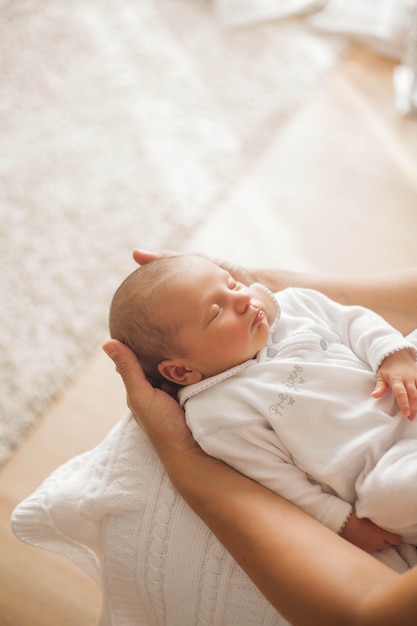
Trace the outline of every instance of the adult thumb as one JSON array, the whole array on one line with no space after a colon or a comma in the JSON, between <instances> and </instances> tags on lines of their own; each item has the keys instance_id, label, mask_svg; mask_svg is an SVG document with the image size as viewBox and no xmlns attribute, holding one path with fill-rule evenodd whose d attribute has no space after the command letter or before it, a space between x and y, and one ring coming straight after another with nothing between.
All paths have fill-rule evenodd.
<instances>
[{"instance_id":1,"label":"adult thumb","mask_svg":"<svg viewBox=\"0 0 417 626\"><path fill-rule=\"evenodd\" d=\"M132 391L139 381L143 381L145 378L143 371L136 356L133 351L128 348L125 344L113 339L108 341L102 346L103 350L112 360L115 364L116 370L121 376L125 385L127 392Z\"/></svg>"}]
</instances>

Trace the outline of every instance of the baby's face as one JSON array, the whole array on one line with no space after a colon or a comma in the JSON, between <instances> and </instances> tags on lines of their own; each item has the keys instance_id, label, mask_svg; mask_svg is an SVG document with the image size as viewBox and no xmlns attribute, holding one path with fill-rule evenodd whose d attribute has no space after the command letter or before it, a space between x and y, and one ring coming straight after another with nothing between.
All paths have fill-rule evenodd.
<instances>
[{"instance_id":1,"label":"baby's face","mask_svg":"<svg viewBox=\"0 0 417 626\"><path fill-rule=\"evenodd\" d=\"M214 375L254 357L265 344L268 338L269 328L274 319L268 319L268 315L274 318L275 308L270 295L262 289L255 286L247 287L235 281L229 273L207 259L198 257L190 257L186 267L186 271L174 279L178 297L172 313L180 316L179 340L188 360L205 378Z\"/></svg>"}]
</instances>

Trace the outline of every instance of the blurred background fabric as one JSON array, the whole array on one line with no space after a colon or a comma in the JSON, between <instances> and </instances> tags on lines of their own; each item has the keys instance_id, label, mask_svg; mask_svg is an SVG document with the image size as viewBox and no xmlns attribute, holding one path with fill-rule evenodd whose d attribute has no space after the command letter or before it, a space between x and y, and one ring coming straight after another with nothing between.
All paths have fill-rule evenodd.
<instances>
[{"instance_id":1,"label":"blurred background fabric","mask_svg":"<svg viewBox=\"0 0 417 626\"><path fill-rule=\"evenodd\" d=\"M404 53L406 38L411 14L416 4L416 0L214 0L216 13L221 24L226 27L240 27L268 20L296 16L303 16L309 24L323 32L339 33L356 39L382 54L395 59L401 59Z\"/></svg>"},{"instance_id":2,"label":"blurred background fabric","mask_svg":"<svg viewBox=\"0 0 417 626\"><path fill-rule=\"evenodd\" d=\"M245 27L267 21L297 16L304 19L312 27L320 32L344 35L352 41L359 42L385 57L399 61L399 65L395 68L393 76L395 106L401 115L417 114L417 0L213 0L217 18L222 26L229 29Z\"/></svg>"},{"instance_id":3,"label":"blurred background fabric","mask_svg":"<svg viewBox=\"0 0 417 626\"><path fill-rule=\"evenodd\" d=\"M130 252L135 245L151 249L183 247L199 221L208 214L239 175L250 170L252 159L264 150L272 130L282 125L338 60L348 46L344 38L324 35L299 21L264 22L256 27L230 31L221 26L210 1L204 0L22 0L0 2L1 137L0 176L0 329L1 369L0 462L4 461L19 438L65 387L93 351L107 338L107 313L112 294L122 278L134 268Z\"/></svg>"}]
</instances>

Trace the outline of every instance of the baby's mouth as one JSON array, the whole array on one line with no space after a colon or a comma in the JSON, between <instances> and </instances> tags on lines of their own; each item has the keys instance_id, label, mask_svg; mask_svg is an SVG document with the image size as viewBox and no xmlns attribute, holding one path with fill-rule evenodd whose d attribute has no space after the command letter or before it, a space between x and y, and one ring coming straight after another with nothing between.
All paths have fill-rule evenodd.
<instances>
[{"instance_id":1,"label":"baby's mouth","mask_svg":"<svg viewBox=\"0 0 417 626\"><path fill-rule=\"evenodd\" d=\"M252 286L259 289L264 293L269 294L268 303L263 307L264 314L267 319L271 331L275 328L281 316L281 312L279 304L275 296L268 287L261 283L254 283Z\"/></svg>"},{"instance_id":2,"label":"baby's mouth","mask_svg":"<svg viewBox=\"0 0 417 626\"><path fill-rule=\"evenodd\" d=\"M264 310L260 309L256 312L256 314L252 323L252 327L256 327L257 326L264 320L265 316Z\"/></svg>"}]
</instances>

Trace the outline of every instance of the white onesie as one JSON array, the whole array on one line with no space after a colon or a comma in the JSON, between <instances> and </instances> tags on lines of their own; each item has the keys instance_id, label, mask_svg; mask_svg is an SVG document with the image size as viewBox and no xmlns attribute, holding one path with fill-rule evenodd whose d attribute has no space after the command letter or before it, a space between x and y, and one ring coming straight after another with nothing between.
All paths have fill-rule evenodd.
<instances>
[{"instance_id":1,"label":"white onesie","mask_svg":"<svg viewBox=\"0 0 417 626\"><path fill-rule=\"evenodd\" d=\"M416 356L417 333L404 337L373 312L362 307L343 306L312 290L290 288L275 294L280 310L279 318L271 330L268 342L255 358L222 373L180 390L179 399L186 412L186 419L195 439L207 453L224 461L236 469L291 501L337 533L354 507L358 517L367 517L383 528L401 534L406 542L417 543L417 419L411 422L401 414L390 389L379 400L371 397L377 369L387 355L403 348L410 348Z\"/></svg>"}]
</instances>

